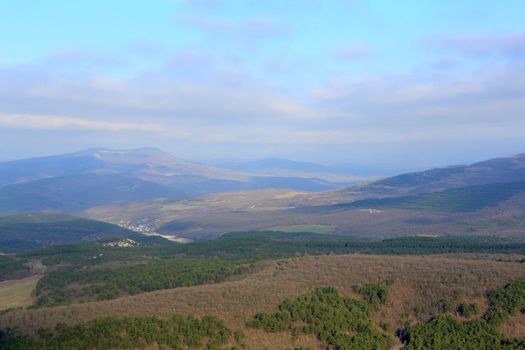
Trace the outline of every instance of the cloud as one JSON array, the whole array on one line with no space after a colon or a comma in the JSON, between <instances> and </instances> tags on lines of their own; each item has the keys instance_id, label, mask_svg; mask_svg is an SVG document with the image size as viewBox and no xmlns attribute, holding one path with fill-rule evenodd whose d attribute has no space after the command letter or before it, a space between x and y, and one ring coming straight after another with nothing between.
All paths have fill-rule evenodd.
<instances>
[{"instance_id":1,"label":"cloud","mask_svg":"<svg viewBox=\"0 0 525 350\"><path fill-rule=\"evenodd\" d=\"M366 131L376 130L378 135L382 135L393 142L418 142L423 145L425 140L439 142L445 147L447 142L454 140L473 143L481 142L487 145L496 140L525 140L525 119L523 113L525 109L525 71L522 63L515 63L502 68L487 64L472 72L437 72L425 69L405 74L351 78L341 78L326 84L312 93L311 98L317 102L318 108L328 108L342 115L353 112L354 118L338 118L330 123L342 130L361 130L369 139L371 144L377 143L378 139ZM399 135L399 139L387 136L392 133Z\"/></svg>"},{"instance_id":2,"label":"cloud","mask_svg":"<svg viewBox=\"0 0 525 350\"><path fill-rule=\"evenodd\" d=\"M90 130L110 132L132 131L149 132L161 132L162 128L160 125L151 123L127 123L119 122L99 121L81 118L45 115L13 114L0 114L0 125L4 127L26 129L47 129L51 130L55 129L72 130Z\"/></svg>"},{"instance_id":3,"label":"cloud","mask_svg":"<svg viewBox=\"0 0 525 350\"><path fill-rule=\"evenodd\" d=\"M476 56L488 56L495 55L504 56L508 58L523 58L525 55L525 32L514 32L510 33L499 34L485 33L461 33L434 35L426 40L426 44L445 50L458 52L464 54Z\"/></svg>"},{"instance_id":4,"label":"cloud","mask_svg":"<svg viewBox=\"0 0 525 350\"><path fill-rule=\"evenodd\" d=\"M142 58L146 58L157 57L166 52L166 47L162 44L153 40L139 40L135 41L128 45L127 51L133 55Z\"/></svg>"},{"instance_id":5,"label":"cloud","mask_svg":"<svg viewBox=\"0 0 525 350\"><path fill-rule=\"evenodd\" d=\"M525 139L525 120L522 113L525 107L525 70L518 61L503 68L487 65L474 72L423 69L403 74L356 76L338 75L337 79L328 80L311 90L304 88L305 93L290 92L281 85L274 84L253 74L245 61L226 59L212 51L186 49L174 53L171 58L155 69L144 70L128 78L109 77L102 69L95 74L69 74L49 68L41 63L0 68L0 127L7 128L46 130L70 130L72 135L84 130L101 131L132 143L137 141L136 133L141 132L140 140L150 143L184 141L193 150L204 144L202 152L213 151L225 145L236 146L246 152L263 147L297 146L312 147L332 147L333 151L343 154L354 147L370 148L376 145L388 148L397 145L415 145L414 150L430 142L445 145L455 142L484 142Z\"/></svg>"},{"instance_id":6,"label":"cloud","mask_svg":"<svg viewBox=\"0 0 525 350\"><path fill-rule=\"evenodd\" d=\"M335 53L336 58L344 61L348 61L357 60L369 57L374 54L374 50L370 47L364 44L360 43L355 43L350 45L338 48Z\"/></svg>"},{"instance_id":7,"label":"cloud","mask_svg":"<svg viewBox=\"0 0 525 350\"><path fill-rule=\"evenodd\" d=\"M222 7L224 4L224 0L185 0L184 3L186 6L191 7L201 8L210 9L214 9Z\"/></svg>"},{"instance_id":8,"label":"cloud","mask_svg":"<svg viewBox=\"0 0 525 350\"><path fill-rule=\"evenodd\" d=\"M175 18L175 24L200 31L211 37L215 40L219 39L223 40L227 39L239 41L245 45L252 45L267 39L274 38L280 38L289 34L291 31L290 27L271 18L263 16L255 16L234 21L234 20L213 16L200 14L196 15L189 15L179 16Z\"/></svg>"}]
</instances>

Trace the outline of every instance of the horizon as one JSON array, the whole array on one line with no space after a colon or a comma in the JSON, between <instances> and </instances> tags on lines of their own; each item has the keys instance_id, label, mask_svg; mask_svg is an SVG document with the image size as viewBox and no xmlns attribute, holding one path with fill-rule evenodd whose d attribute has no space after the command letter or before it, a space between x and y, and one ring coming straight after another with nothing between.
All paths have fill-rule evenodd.
<instances>
[{"instance_id":1,"label":"horizon","mask_svg":"<svg viewBox=\"0 0 525 350\"><path fill-rule=\"evenodd\" d=\"M385 172L372 175L371 177L378 176L388 177L438 168L447 168L459 166L466 166L485 161L501 158L511 158L525 155L525 152L516 152L512 154L506 154L495 157L478 159L464 163L452 163L439 165L429 168L423 166L407 165L404 167L398 165L397 167L381 167L380 165L363 163L327 162L320 161L316 162L307 160L277 157L249 158L233 158L211 159L202 159L204 160L182 158L177 155L157 147L150 146L134 148L113 148L105 146L94 147L69 151L64 153L57 153L38 155L34 155L29 157L10 159L0 159L0 164L16 161L30 160L31 159L70 155L91 151L93 152L102 150L116 152L130 152L148 150L153 150L168 154L181 160L208 165L220 168L226 163L243 163L253 161L286 161L323 166L353 166L358 167L363 166ZM351 172L345 171L349 174Z\"/></svg>"},{"instance_id":2,"label":"horizon","mask_svg":"<svg viewBox=\"0 0 525 350\"><path fill-rule=\"evenodd\" d=\"M112 2L67 3L60 0L1 2L0 25L4 38L0 45L0 161L68 153L102 145L115 149L156 147L183 159L204 162L220 159L239 160L276 158L325 164L350 164L371 165L403 171L469 163L523 153L525 136L524 100L525 92L525 29L520 15L525 9L524 2L510 1L501 7L487 1L442 1L394 3L388 1L342 0L321 4L310 1L269 2L205 0L181 1L162 0L151 4Z\"/></svg>"}]
</instances>

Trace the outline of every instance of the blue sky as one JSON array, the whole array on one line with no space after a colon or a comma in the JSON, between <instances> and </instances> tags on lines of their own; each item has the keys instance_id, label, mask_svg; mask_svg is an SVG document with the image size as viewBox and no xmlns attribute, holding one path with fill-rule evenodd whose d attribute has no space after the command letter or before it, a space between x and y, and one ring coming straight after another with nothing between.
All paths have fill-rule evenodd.
<instances>
[{"instance_id":1,"label":"blue sky","mask_svg":"<svg viewBox=\"0 0 525 350\"><path fill-rule=\"evenodd\" d=\"M227 158L280 157L327 162L347 162L396 166L400 168L422 167L464 162L525 151L525 30L523 1L449 1L294 0L284 1L161 0L146 2L132 1L0 0L0 160L72 151L95 146L122 148L156 146L184 158L201 160Z\"/></svg>"}]
</instances>

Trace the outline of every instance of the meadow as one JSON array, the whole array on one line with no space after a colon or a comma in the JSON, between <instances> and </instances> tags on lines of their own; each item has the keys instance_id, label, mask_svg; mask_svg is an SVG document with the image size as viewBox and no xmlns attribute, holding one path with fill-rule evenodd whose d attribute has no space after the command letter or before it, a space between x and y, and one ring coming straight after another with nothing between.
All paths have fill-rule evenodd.
<instances>
[{"instance_id":1,"label":"meadow","mask_svg":"<svg viewBox=\"0 0 525 350\"><path fill-rule=\"evenodd\" d=\"M34 300L33 293L40 278L40 276L33 276L17 280L11 280L0 282L0 311L15 308L30 306Z\"/></svg>"}]
</instances>

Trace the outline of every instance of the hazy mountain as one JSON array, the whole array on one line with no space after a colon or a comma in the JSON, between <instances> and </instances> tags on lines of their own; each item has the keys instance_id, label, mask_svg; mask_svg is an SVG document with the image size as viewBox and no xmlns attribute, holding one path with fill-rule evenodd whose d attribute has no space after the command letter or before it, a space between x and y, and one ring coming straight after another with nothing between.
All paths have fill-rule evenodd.
<instances>
[{"instance_id":1,"label":"hazy mountain","mask_svg":"<svg viewBox=\"0 0 525 350\"><path fill-rule=\"evenodd\" d=\"M525 181L525 154L520 154L515 156L503 158L498 158L480 162L469 165L457 165L444 168L437 168L419 172L409 173L387 178L374 182L362 188L365 192L370 192L380 194L411 194L440 191L449 189L488 184L495 183L501 183L521 181Z\"/></svg>"},{"instance_id":2,"label":"hazy mountain","mask_svg":"<svg viewBox=\"0 0 525 350\"><path fill-rule=\"evenodd\" d=\"M0 211L32 211L55 210L72 212L95 206L116 202L140 201L163 197L175 197L179 193L174 189L168 186L161 185L135 177L123 174L111 174L107 175L97 174L80 174L67 176L45 178L29 182L13 184L0 187Z\"/></svg>"},{"instance_id":3,"label":"hazy mountain","mask_svg":"<svg viewBox=\"0 0 525 350\"><path fill-rule=\"evenodd\" d=\"M391 170L362 165L352 164L342 164L326 165L309 162L305 162L279 158L264 158L255 160L239 161L217 162L216 165L222 168L245 172L270 172L287 171L300 173L321 174L334 174L358 176L378 176L392 174Z\"/></svg>"},{"instance_id":4,"label":"hazy mountain","mask_svg":"<svg viewBox=\"0 0 525 350\"><path fill-rule=\"evenodd\" d=\"M0 163L0 211L32 211L55 210L73 212L100 205L150 200L161 198L175 199L218 192L247 190L273 187L312 191L320 191L348 185L348 183L337 183L316 179L288 176L259 176L182 160L158 149L150 148L131 150L113 150L105 148L97 148L69 154Z\"/></svg>"},{"instance_id":5,"label":"hazy mountain","mask_svg":"<svg viewBox=\"0 0 525 350\"><path fill-rule=\"evenodd\" d=\"M154 148L146 148L130 150L114 150L106 148L96 148L68 154L20 160L0 163L0 185L31 181L36 179L52 177L60 177L90 173L101 174L119 174L126 173L141 177L159 178L183 175L204 176L208 178L239 180L246 180L246 175L229 170L217 168L210 166L178 159L170 154Z\"/></svg>"}]
</instances>

